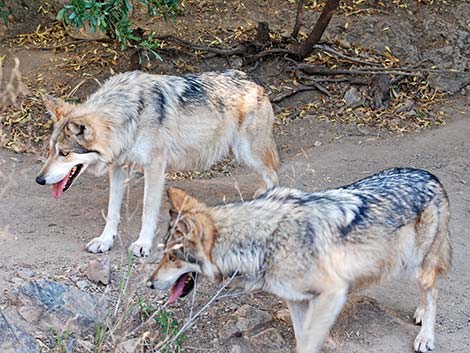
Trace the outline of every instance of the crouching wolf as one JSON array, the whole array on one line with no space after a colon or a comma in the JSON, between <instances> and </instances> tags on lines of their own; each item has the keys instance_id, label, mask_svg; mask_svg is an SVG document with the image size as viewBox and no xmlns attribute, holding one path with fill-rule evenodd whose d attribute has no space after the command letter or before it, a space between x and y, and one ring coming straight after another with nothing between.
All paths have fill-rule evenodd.
<instances>
[{"instance_id":1,"label":"crouching wolf","mask_svg":"<svg viewBox=\"0 0 470 353\"><path fill-rule=\"evenodd\" d=\"M196 274L203 274L216 283L232 278L231 285L239 286L249 291L262 290L286 299L291 314L299 353L314 353L319 351L326 334L335 321L345 302L348 291L385 280L401 272L407 272L417 279L420 296L419 304L415 314L415 322L423 324L414 342L414 351L425 352L434 348L434 330L437 297L436 278L450 267L451 250L448 231L449 206L446 193L437 178L426 171L414 169L389 169L350 185L322 192L308 193L293 189L276 187L249 202L237 202L211 208L189 196L179 189L169 188L168 193L172 206L170 227L165 240L165 255L147 283L149 287L161 290L172 288L169 303L174 302L178 297L187 295L193 287Z\"/></svg>"},{"instance_id":2,"label":"crouching wolf","mask_svg":"<svg viewBox=\"0 0 470 353\"><path fill-rule=\"evenodd\" d=\"M87 248L90 252L105 252L111 248L116 237L120 216L120 209L126 187L127 167L134 164L143 166L145 183L142 225L139 237L129 248L136 257L149 255L156 228L164 184L166 169L180 170L209 167L226 155L230 148L237 159L245 163L260 175L265 183L257 193L265 191L278 183L276 171L279 163L277 150L272 136L273 110L264 89L252 81L242 72L230 70L222 73L211 72L180 77L156 75L135 71L114 76L107 81L82 104L72 104L47 96L43 99L53 119L53 126L48 159L36 179L39 184L53 184L53 195L57 198L70 187L79 175L87 168L99 175L108 169L110 176L110 191L106 225L101 235L88 243Z\"/></svg>"}]
</instances>

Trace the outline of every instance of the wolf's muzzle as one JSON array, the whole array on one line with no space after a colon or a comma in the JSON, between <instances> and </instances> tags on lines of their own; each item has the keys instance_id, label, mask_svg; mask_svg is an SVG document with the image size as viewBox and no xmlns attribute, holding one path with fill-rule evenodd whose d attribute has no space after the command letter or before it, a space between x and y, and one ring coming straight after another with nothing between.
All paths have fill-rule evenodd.
<instances>
[{"instance_id":1,"label":"wolf's muzzle","mask_svg":"<svg viewBox=\"0 0 470 353\"><path fill-rule=\"evenodd\" d=\"M38 184L43 185L47 184L46 183L46 179L42 176L37 176L35 180Z\"/></svg>"}]
</instances>

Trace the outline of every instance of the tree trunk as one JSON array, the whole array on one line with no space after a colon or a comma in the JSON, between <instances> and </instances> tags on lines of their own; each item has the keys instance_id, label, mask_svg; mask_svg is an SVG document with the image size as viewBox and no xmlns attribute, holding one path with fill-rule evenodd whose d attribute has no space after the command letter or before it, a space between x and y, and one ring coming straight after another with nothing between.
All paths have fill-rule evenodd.
<instances>
[{"instance_id":1,"label":"tree trunk","mask_svg":"<svg viewBox=\"0 0 470 353\"><path fill-rule=\"evenodd\" d=\"M296 52L299 59L302 60L306 58L310 54L313 49L314 45L318 43L322 36L325 30L328 25L333 14L339 4L339 0L328 0L322 12L313 29L305 41L297 48Z\"/></svg>"}]
</instances>

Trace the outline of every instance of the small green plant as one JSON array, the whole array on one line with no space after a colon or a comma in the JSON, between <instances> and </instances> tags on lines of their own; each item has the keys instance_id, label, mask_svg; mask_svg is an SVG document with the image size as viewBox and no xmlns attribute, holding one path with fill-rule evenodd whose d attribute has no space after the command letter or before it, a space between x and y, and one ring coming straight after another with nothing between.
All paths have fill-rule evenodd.
<instances>
[{"instance_id":1,"label":"small green plant","mask_svg":"<svg viewBox=\"0 0 470 353\"><path fill-rule=\"evenodd\" d=\"M9 17L11 14L11 12L7 10L7 6L5 2L1 0L0 1L0 17L6 25L7 25L9 21Z\"/></svg>"},{"instance_id":2,"label":"small green plant","mask_svg":"<svg viewBox=\"0 0 470 353\"><path fill-rule=\"evenodd\" d=\"M170 340L177 335L180 329L180 325L170 312L163 310L156 315L154 319L157 324L161 329L161 333L165 338ZM178 351L182 343L189 338L184 334L180 334L172 343L172 347L166 346L160 351L163 353L168 353L173 346L173 350Z\"/></svg>"},{"instance_id":3,"label":"small green plant","mask_svg":"<svg viewBox=\"0 0 470 353\"><path fill-rule=\"evenodd\" d=\"M106 338L106 334L108 330L108 328L106 324L102 325L96 325L96 327L94 341L95 352L98 353L102 352L103 350Z\"/></svg>"},{"instance_id":4,"label":"small green plant","mask_svg":"<svg viewBox=\"0 0 470 353\"><path fill-rule=\"evenodd\" d=\"M145 38L137 30L133 29L130 17L133 6L131 0L71 0L70 3L65 5L57 14L57 19L62 21L77 28L85 28L87 24L92 32L103 31L109 37L119 42L122 49L129 48L141 49L145 52L150 51L156 58L161 59L156 52L160 45L159 41L154 40L154 33ZM178 8L179 0L133 0L146 5L148 16L155 16L160 14L166 18L174 16L177 12Z\"/></svg>"},{"instance_id":5,"label":"small green plant","mask_svg":"<svg viewBox=\"0 0 470 353\"><path fill-rule=\"evenodd\" d=\"M60 331L53 328L50 329L55 337L56 343L56 349L57 353L66 353L70 351L69 346L71 344L72 340L70 329L70 327L67 327L65 331Z\"/></svg>"}]
</instances>

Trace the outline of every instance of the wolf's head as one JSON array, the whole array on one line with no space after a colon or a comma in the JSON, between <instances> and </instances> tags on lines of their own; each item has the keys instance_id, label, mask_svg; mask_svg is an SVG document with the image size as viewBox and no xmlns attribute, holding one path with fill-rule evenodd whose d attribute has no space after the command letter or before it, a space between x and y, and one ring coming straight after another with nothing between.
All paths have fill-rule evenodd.
<instances>
[{"instance_id":1,"label":"wolf's head","mask_svg":"<svg viewBox=\"0 0 470 353\"><path fill-rule=\"evenodd\" d=\"M175 188L168 188L168 196L172 206L169 213L171 217L168 232L165 238L164 251L164 256L160 263L147 282L147 286L153 289L166 290L171 287L171 293L168 303L173 303L180 297L186 296L193 288L195 279L197 274L203 274L214 280L219 279L217 266L212 261L212 249L216 235L216 231L210 213L209 207L186 194L183 190Z\"/></svg>"},{"instance_id":2,"label":"wolf's head","mask_svg":"<svg viewBox=\"0 0 470 353\"><path fill-rule=\"evenodd\" d=\"M46 107L50 113L53 121L53 129L50 141L48 158L45 164L36 178L36 182L42 185L49 184L53 184L53 196L57 198L61 196L62 192L67 190L81 173L89 166L99 162L103 162L107 154L106 145L109 135L105 120L96 118L92 113L86 111L79 105L72 104L50 96L44 96L43 99Z\"/></svg>"}]
</instances>

